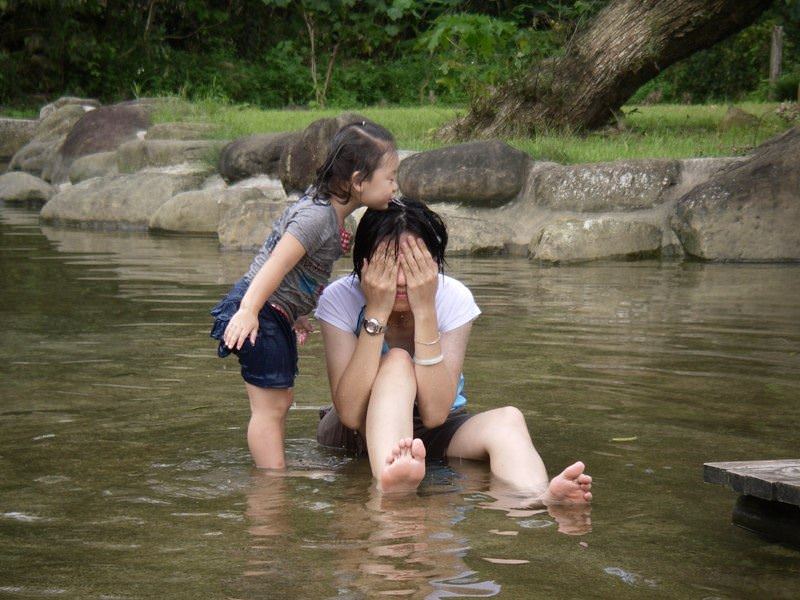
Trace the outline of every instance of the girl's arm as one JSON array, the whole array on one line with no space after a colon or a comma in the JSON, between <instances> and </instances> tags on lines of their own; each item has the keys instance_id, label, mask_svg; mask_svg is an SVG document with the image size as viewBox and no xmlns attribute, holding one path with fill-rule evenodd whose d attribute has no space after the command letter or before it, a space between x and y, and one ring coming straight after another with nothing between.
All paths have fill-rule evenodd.
<instances>
[{"instance_id":1,"label":"girl's arm","mask_svg":"<svg viewBox=\"0 0 800 600\"><path fill-rule=\"evenodd\" d=\"M230 321L222 337L227 348L239 350L248 338L254 345L258 329L258 313L289 271L295 266L305 253L305 248L292 234L287 232L281 238L264 264L253 279L240 304L240 308Z\"/></svg>"}]
</instances>

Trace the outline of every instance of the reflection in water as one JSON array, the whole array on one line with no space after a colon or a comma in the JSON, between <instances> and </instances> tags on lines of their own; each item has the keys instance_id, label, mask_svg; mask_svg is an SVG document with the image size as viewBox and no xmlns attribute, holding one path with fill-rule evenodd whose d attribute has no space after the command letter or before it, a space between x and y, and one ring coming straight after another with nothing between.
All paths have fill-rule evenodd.
<instances>
[{"instance_id":1,"label":"reflection in water","mask_svg":"<svg viewBox=\"0 0 800 600\"><path fill-rule=\"evenodd\" d=\"M207 311L250 262L251 254L220 252L212 238L97 232L40 227L36 213L0 205L0 311L4 325L0 340L0 595L15 597L65 596L85 598L368 598L383 594L416 597L560 597L565 589L596 597L634 597L643 590L661 597L795 597L800 568L795 551L770 544L729 524L734 494L701 483L703 461L790 457L797 453L796 423L800 417L800 267L793 265L726 265L662 263L595 264L551 269L512 259L451 259L448 269L471 287L484 313L475 325L465 363L469 404L475 412L513 403L524 412L537 447L552 473L577 459L586 462L597 492L591 515L541 512L501 493L484 464L464 462L430 470L419 494L406 503L371 497L369 465L320 450L313 439L317 410L329 397L319 334L301 349L301 372L287 423L289 474L274 478L252 470L244 436L249 411L235 362L215 359Z\"/></svg>"}]
</instances>

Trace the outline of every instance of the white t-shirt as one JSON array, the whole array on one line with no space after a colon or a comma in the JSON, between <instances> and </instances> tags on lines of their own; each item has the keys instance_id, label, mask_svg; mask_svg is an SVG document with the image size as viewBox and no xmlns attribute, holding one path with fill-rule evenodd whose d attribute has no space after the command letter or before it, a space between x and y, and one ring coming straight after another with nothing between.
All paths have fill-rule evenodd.
<instances>
[{"instance_id":1,"label":"white t-shirt","mask_svg":"<svg viewBox=\"0 0 800 600\"><path fill-rule=\"evenodd\" d=\"M355 334L360 313L366 302L365 296L361 290L359 281L354 275L347 275L327 285L321 296L315 314L316 318L338 328ZM481 312L474 300L472 293L464 284L454 278L440 274L435 300L435 305L439 330L445 332L455 329L477 318Z\"/></svg>"}]
</instances>

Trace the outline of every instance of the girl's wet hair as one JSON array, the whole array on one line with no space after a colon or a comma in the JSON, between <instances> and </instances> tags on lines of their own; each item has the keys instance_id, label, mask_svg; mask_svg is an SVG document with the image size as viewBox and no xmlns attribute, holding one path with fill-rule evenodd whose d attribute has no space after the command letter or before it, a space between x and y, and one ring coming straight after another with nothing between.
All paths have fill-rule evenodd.
<instances>
[{"instance_id":1,"label":"girl's wet hair","mask_svg":"<svg viewBox=\"0 0 800 600\"><path fill-rule=\"evenodd\" d=\"M432 257L437 264L440 272L444 272L445 260L445 253L448 237L446 226L440 216L420 201L406 197L392 200L386 210L367 209L361 219L355 234L352 253L354 266L353 274L360 278L364 259L370 260L381 242L388 241L387 252L395 256L399 250L399 242L401 233L411 233L423 240Z\"/></svg>"},{"instance_id":2,"label":"girl's wet hair","mask_svg":"<svg viewBox=\"0 0 800 600\"><path fill-rule=\"evenodd\" d=\"M347 203L351 197L352 174L358 172L358 183L368 180L379 167L384 156L389 152L396 152L395 138L386 128L369 121L361 121L346 125L337 132L332 139L326 159L316 172L313 195L314 201L329 202L332 195Z\"/></svg>"}]
</instances>

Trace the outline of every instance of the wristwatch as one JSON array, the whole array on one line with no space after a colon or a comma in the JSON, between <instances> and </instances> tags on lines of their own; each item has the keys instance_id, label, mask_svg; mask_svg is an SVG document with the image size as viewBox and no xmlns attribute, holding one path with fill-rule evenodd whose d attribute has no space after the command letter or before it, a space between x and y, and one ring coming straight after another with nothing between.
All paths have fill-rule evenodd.
<instances>
[{"instance_id":1,"label":"wristwatch","mask_svg":"<svg viewBox=\"0 0 800 600\"><path fill-rule=\"evenodd\" d=\"M376 335L386 332L387 326L380 323L381 322L374 318L367 318L362 320L362 328L370 335Z\"/></svg>"}]
</instances>

